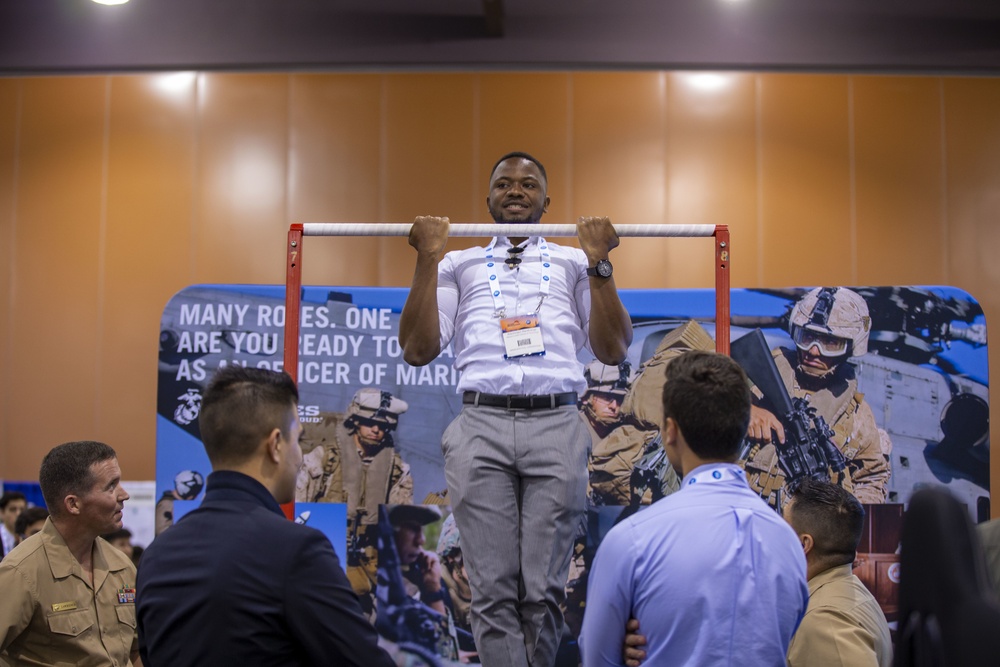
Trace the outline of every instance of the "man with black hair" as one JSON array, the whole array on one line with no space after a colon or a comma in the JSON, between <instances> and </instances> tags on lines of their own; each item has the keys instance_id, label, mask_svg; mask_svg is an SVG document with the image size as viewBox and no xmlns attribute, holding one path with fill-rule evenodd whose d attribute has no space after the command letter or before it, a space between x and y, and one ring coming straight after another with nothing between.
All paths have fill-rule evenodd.
<instances>
[{"instance_id":1,"label":"man with black hair","mask_svg":"<svg viewBox=\"0 0 1000 667\"><path fill-rule=\"evenodd\" d=\"M299 441L302 428L297 413L298 391L288 374L234 365L219 370L204 393L199 423L203 444L212 465L203 502L160 536L145 550L138 585L138 628L144 665L267 665L286 666L336 664L363 667L388 667L394 663L378 646L376 633L364 617L328 538L322 532L286 519L279 504L292 502L302 457Z\"/></svg>"},{"instance_id":2,"label":"man with black hair","mask_svg":"<svg viewBox=\"0 0 1000 667\"><path fill-rule=\"evenodd\" d=\"M615 366L624 360L632 336L631 321L618 296L608 256L620 241L608 217L581 218L576 227L581 249L552 244L539 236L496 236L485 246L443 254L449 232L449 218L422 216L415 219L408 242L418 251L412 286L400 318L399 331L404 360L413 365L427 365L452 343L465 407L445 431L442 444L449 495L463 542L463 553L473 592L471 616L480 658L487 667L551 667L563 628L562 603L574 538L585 509L590 438L577 411L577 394L586 388L578 353L585 345L601 361ZM549 205L546 171L538 159L519 151L501 156L490 172L487 209L497 224L537 224Z\"/></svg>"},{"instance_id":3,"label":"man with black hair","mask_svg":"<svg viewBox=\"0 0 1000 667\"><path fill-rule=\"evenodd\" d=\"M20 544L25 539L41 531L44 527L44 525L49 516L48 510L43 507L28 507L19 515L15 524L15 534Z\"/></svg>"},{"instance_id":4,"label":"man with black hair","mask_svg":"<svg viewBox=\"0 0 1000 667\"><path fill-rule=\"evenodd\" d=\"M890 667L892 663L892 641L885 617L876 599L851 570L862 533L865 512L860 502L844 488L831 483L804 479L783 511L785 518L798 535L806 556L809 593L808 608L787 652L789 667L815 665L853 667Z\"/></svg>"},{"instance_id":5,"label":"man with black hair","mask_svg":"<svg viewBox=\"0 0 1000 667\"><path fill-rule=\"evenodd\" d=\"M65 443L52 449L42 460L38 479L50 515L41 532L27 538L0 563L0 665L112 665L119 667L138 664L135 600L135 567L123 554L97 537L122 527L122 511L129 494L120 486L121 474L115 451L104 443L87 441Z\"/></svg>"},{"instance_id":6,"label":"man with black hair","mask_svg":"<svg viewBox=\"0 0 1000 667\"><path fill-rule=\"evenodd\" d=\"M601 542L592 568L581 640L584 667L620 666L627 623L634 614L647 641L648 664L716 666L784 664L786 650L807 606L806 562L793 530L749 489L743 472L736 462L750 416L751 397L747 377L735 361L717 353L693 350L676 357L667 367L663 395L663 445L671 465L683 476L681 489L617 524Z\"/></svg>"},{"instance_id":7,"label":"man with black hair","mask_svg":"<svg viewBox=\"0 0 1000 667\"><path fill-rule=\"evenodd\" d=\"M15 523L19 515L28 505L24 494L12 490L0 496L0 559L17 544L15 528Z\"/></svg>"}]
</instances>

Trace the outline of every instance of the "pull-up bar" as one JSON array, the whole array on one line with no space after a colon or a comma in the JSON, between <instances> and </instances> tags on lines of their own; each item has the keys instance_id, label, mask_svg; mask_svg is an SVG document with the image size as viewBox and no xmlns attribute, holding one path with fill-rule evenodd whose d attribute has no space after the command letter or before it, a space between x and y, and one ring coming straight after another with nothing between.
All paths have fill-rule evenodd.
<instances>
[{"instance_id":1,"label":"pull-up bar","mask_svg":"<svg viewBox=\"0 0 1000 667\"><path fill-rule=\"evenodd\" d=\"M284 339L284 370L297 380L298 350L301 297L302 246L304 236L408 236L413 223L297 223L290 226L286 248L286 305ZM730 345L730 239L728 225L630 225L615 225L615 230L620 237L715 237L716 347L718 352L728 354ZM567 224L478 224L456 223L449 226L449 236L456 237L530 236L560 237L577 237L576 225Z\"/></svg>"},{"instance_id":2,"label":"pull-up bar","mask_svg":"<svg viewBox=\"0 0 1000 667\"><path fill-rule=\"evenodd\" d=\"M576 225L568 224L497 224L457 223L449 225L449 236L456 237L533 236L554 237L577 237ZM305 223L301 225L303 236L408 236L413 223ZM613 226L619 237L707 237L714 236L718 227L714 225L655 225L625 224Z\"/></svg>"}]
</instances>

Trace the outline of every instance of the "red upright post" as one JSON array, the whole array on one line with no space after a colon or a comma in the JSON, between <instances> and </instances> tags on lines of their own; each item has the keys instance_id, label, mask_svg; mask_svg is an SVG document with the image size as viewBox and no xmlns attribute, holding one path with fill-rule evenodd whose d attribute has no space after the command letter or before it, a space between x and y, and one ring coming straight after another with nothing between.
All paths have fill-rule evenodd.
<instances>
[{"instance_id":1,"label":"red upright post","mask_svg":"<svg viewBox=\"0 0 1000 667\"><path fill-rule=\"evenodd\" d=\"M287 246L285 315L286 321L284 340L284 351L283 368L293 379L297 381L298 346L299 334L302 275L301 271L303 228L302 223L291 224L288 234Z\"/></svg>"},{"instance_id":2,"label":"red upright post","mask_svg":"<svg viewBox=\"0 0 1000 667\"><path fill-rule=\"evenodd\" d=\"M715 270L716 292L716 352L729 355L730 349L730 233L727 225L717 225L714 236L715 242L716 263Z\"/></svg>"}]
</instances>

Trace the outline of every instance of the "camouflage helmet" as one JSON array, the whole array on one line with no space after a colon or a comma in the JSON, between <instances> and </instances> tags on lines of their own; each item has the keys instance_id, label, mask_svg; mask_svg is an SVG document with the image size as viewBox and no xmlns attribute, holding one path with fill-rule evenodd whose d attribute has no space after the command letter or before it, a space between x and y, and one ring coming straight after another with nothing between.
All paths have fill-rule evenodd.
<instances>
[{"instance_id":1,"label":"camouflage helmet","mask_svg":"<svg viewBox=\"0 0 1000 667\"><path fill-rule=\"evenodd\" d=\"M349 426L353 425L355 418L359 418L383 424L386 431L393 430L397 426L399 416L408 410L408 403L386 391L370 387L357 390L347 410L348 416L345 421Z\"/></svg>"},{"instance_id":2,"label":"camouflage helmet","mask_svg":"<svg viewBox=\"0 0 1000 667\"><path fill-rule=\"evenodd\" d=\"M442 523L436 550L439 556L442 560L446 557L457 551L461 551L461 543L458 528L452 513Z\"/></svg>"},{"instance_id":3,"label":"camouflage helmet","mask_svg":"<svg viewBox=\"0 0 1000 667\"><path fill-rule=\"evenodd\" d=\"M797 329L800 328L847 340L850 344L847 353L851 356L861 356L867 353L871 324L868 306L863 297L849 289L841 287L824 287L811 290L794 305L789 318L789 333L795 338Z\"/></svg>"},{"instance_id":4,"label":"camouflage helmet","mask_svg":"<svg viewBox=\"0 0 1000 667\"><path fill-rule=\"evenodd\" d=\"M635 373L631 370L631 364L627 361L617 366L604 364L596 359L585 367L584 375L588 385L585 395L596 392L615 395L624 396L635 377Z\"/></svg>"}]
</instances>

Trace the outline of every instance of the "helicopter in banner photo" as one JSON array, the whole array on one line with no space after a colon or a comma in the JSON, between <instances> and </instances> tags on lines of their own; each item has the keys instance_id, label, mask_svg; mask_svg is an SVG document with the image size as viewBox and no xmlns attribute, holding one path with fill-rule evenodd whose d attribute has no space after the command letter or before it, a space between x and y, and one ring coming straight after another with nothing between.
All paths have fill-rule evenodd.
<instances>
[{"instance_id":1,"label":"helicopter in banner photo","mask_svg":"<svg viewBox=\"0 0 1000 667\"><path fill-rule=\"evenodd\" d=\"M864 299L870 319L866 353L847 359L857 374L857 391L873 412L890 471L884 503L905 503L916 489L930 485L945 485L964 502L977 522L989 517L989 397L987 377L986 330L982 309L971 296L952 287L848 287ZM731 341L735 341L755 329L762 330L769 349L795 350L790 323L796 304L810 289L736 290L732 292ZM664 337L693 320L634 317L634 338L628 361L637 369L651 358ZM693 318L714 338L714 324L709 316ZM699 312L699 306L672 304L688 312Z\"/></svg>"}]
</instances>

